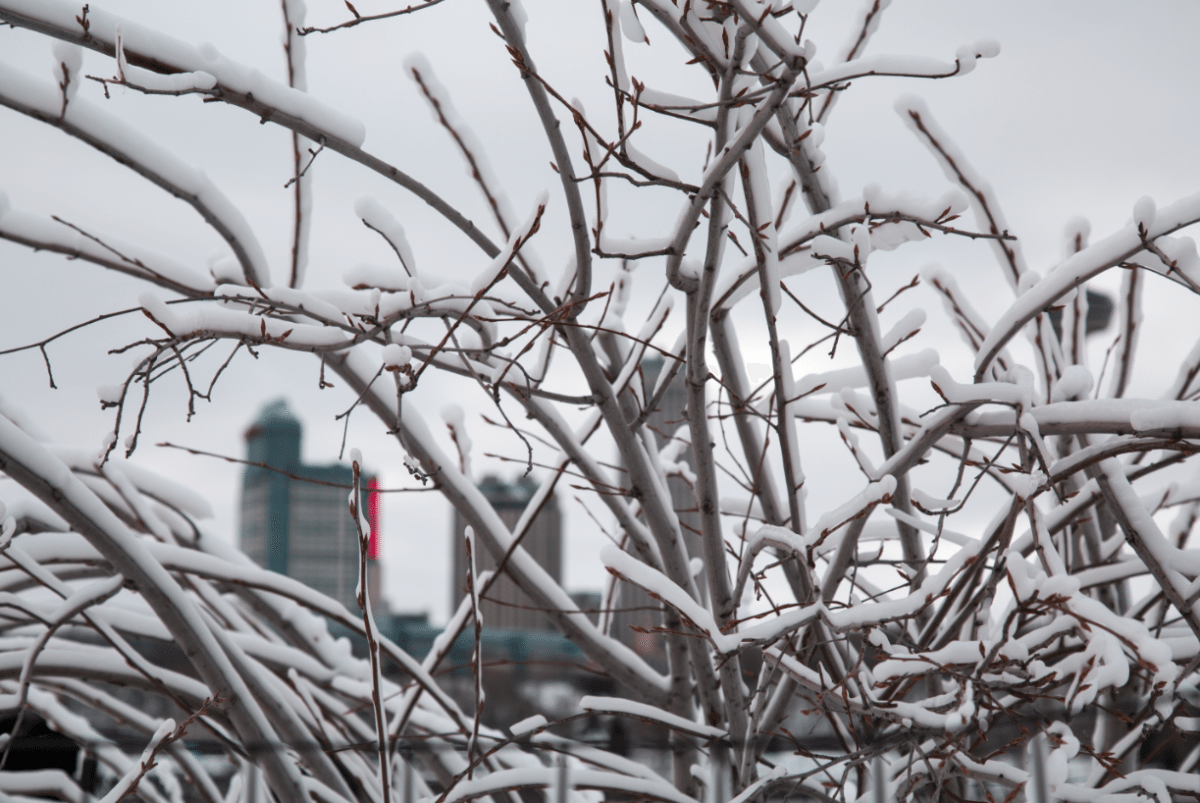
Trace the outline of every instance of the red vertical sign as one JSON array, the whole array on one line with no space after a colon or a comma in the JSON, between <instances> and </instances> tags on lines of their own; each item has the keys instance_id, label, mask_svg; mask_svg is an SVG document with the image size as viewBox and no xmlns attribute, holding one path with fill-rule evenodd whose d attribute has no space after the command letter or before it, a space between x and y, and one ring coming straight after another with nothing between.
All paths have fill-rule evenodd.
<instances>
[{"instance_id":1,"label":"red vertical sign","mask_svg":"<svg viewBox=\"0 0 1200 803\"><path fill-rule=\"evenodd\" d=\"M375 491L378 486L378 479L373 477L367 481L367 516L370 529L368 557L373 560L378 559L379 549L380 517L381 513L380 506L380 494Z\"/></svg>"}]
</instances>

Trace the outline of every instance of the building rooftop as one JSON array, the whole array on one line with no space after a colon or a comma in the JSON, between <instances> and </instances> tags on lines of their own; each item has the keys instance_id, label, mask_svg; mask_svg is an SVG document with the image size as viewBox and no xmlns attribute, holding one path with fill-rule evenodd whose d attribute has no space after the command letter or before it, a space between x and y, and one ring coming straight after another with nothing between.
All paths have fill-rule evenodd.
<instances>
[{"instance_id":1,"label":"building rooftop","mask_svg":"<svg viewBox=\"0 0 1200 803\"><path fill-rule=\"evenodd\" d=\"M487 475L478 484L479 489L493 506L497 508L506 507L524 508L539 488L538 483L528 477L521 477L511 483L506 482L495 475Z\"/></svg>"}]
</instances>

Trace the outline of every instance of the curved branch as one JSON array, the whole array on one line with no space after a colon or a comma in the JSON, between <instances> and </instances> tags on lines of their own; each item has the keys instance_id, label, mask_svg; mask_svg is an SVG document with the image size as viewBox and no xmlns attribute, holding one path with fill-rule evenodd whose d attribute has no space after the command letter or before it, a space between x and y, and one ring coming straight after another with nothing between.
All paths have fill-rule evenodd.
<instances>
[{"instance_id":1,"label":"curved branch","mask_svg":"<svg viewBox=\"0 0 1200 803\"><path fill-rule=\"evenodd\" d=\"M412 192L467 236L489 256L494 257L500 249L460 212L422 183L379 158L363 150L361 146L365 133L360 125L307 96L282 85L274 85L259 75L260 86L251 88L247 83L251 70L224 58L221 63L232 74L227 77L221 69L214 72L217 83L207 94L217 100L250 111L263 123L272 122L317 142L324 141L326 148L357 162ZM15 26L22 27L114 57L116 44L111 33L116 24L122 25L125 32L124 51L127 62L158 73L171 74L216 69L195 47L105 12L92 11L92 26L85 32L74 19L79 7L60 0L0 0L0 18ZM235 87L227 79L240 79ZM271 100L266 103L262 89ZM140 30L142 37L133 36Z\"/></svg>"},{"instance_id":2,"label":"curved branch","mask_svg":"<svg viewBox=\"0 0 1200 803\"><path fill-rule=\"evenodd\" d=\"M527 48L522 27L514 18L510 4L504 0L488 0L488 5L497 22L514 63L518 68L535 107L555 159L554 167L559 174L567 204L575 250L575 267L576 273L573 293L563 302L572 305L568 318L575 320L587 305L586 300L591 292L591 247L582 197L569 152L561 130L561 123L554 114L548 96Z\"/></svg>"},{"instance_id":3,"label":"curved branch","mask_svg":"<svg viewBox=\"0 0 1200 803\"><path fill-rule=\"evenodd\" d=\"M83 100L75 99L62 111L61 96L52 85L33 80L8 67L0 67L0 104L39 121L55 127L93 147L194 208L201 216L229 245L242 268L246 281L253 286L265 287L271 284L265 256L250 227L242 215L202 172L188 166L153 142L115 118Z\"/></svg>"},{"instance_id":4,"label":"curved branch","mask_svg":"<svg viewBox=\"0 0 1200 803\"><path fill-rule=\"evenodd\" d=\"M211 693L219 691L230 701L228 714L246 743L268 743L275 737L259 706L201 618L195 605L156 559L151 558L144 544L61 462L10 421L0 415L0 468L59 514L136 587L175 638ZM297 768L278 754L268 753L261 761L273 788L288 799L302 801L309 797Z\"/></svg>"}]
</instances>

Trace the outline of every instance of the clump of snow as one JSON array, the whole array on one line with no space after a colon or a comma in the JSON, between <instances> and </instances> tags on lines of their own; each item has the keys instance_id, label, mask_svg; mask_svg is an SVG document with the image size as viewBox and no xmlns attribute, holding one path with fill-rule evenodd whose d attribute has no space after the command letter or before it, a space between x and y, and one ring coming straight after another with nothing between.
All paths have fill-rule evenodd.
<instances>
[{"instance_id":1,"label":"clump of snow","mask_svg":"<svg viewBox=\"0 0 1200 803\"><path fill-rule=\"evenodd\" d=\"M652 175L673 181L679 181L679 176L675 171L655 160L636 148L631 142L626 142L626 153L632 161L641 168Z\"/></svg>"},{"instance_id":2,"label":"clump of snow","mask_svg":"<svg viewBox=\"0 0 1200 803\"><path fill-rule=\"evenodd\" d=\"M629 40L638 44L645 43L649 45L649 41L639 20L635 9L629 0L621 0L619 14L620 26L622 31Z\"/></svg>"},{"instance_id":3,"label":"clump of snow","mask_svg":"<svg viewBox=\"0 0 1200 803\"><path fill-rule=\"evenodd\" d=\"M981 40L972 45L960 47L955 54L960 67L959 74L967 74L974 69L979 58L992 58L998 55L1000 51L999 43L994 40Z\"/></svg>"},{"instance_id":4,"label":"clump of snow","mask_svg":"<svg viewBox=\"0 0 1200 803\"><path fill-rule=\"evenodd\" d=\"M1141 232L1149 232L1154 222L1157 209L1153 198L1147 196L1143 196L1135 203L1133 211L1133 217L1134 223Z\"/></svg>"},{"instance_id":5,"label":"clump of snow","mask_svg":"<svg viewBox=\"0 0 1200 803\"><path fill-rule=\"evenodd\" d=\"M1032 407L1032 382L1011 382L960 384L954 381L947 370L942 365L935 365L930 368L929 375L935 390L948 402L957 404L989 401L1013 405L1025 409ZM1029 369L1024 369L1027 374Z\"/></svg>"},{"instance_id":6,"label":"clump of snow","mask_svg":"<svg viewBox=\"0 0 1200 803\"><path fill-rule=\"evenodd\" d=\"M1173 272L1182 274L1195 283L1200 283L1200 257L1197 253L1197 247L1195 241L1190 237L1182 237L1178 238L1166 236L1155 239L1155 244L1165 256L1169 264L1165 264L1159 259L1146 260L1148 268L1165 275Z\"/></svg>"},{"instance_id":7,"label":"clump of snow","mask_svg":"<svg viewBox=\"0 0 1200 803\"><path fill-rule=\"evenodd\" d=\"M224 256L211 262L209 266L210 273L214 281L219 284L239 284L244 281L244 273L236 260L228 256Z\"/></svg>"},{"instance_id":8,"label":"clump of snow","mask_svg":"<svg viewBox=\"0 0 1200 803\"><path fill-rule=\"evenodd\" d=\"M355 212L364 223L381 234L393 248L409 276L418 276L416 262L402 225L380 203L370 196L365 196L358 199L355 204ZM355 282L352 286L359 284Z\"/></svg>"},{"instance_id":9,"label":"clump of snow","mask_svg":"<svg viewBox=\"0 0 1200 803\"><path fill-rule=\"evenodd\" d=\"M153 92L180 93L212 90L216 85L217 79L209 73L202 71L175 73L165 75L129 64L125 55L121 25L117 25L114 30L115 46L119 79L133 87Z\"/></svg>"},{"instance_id":10,"label":"clump of snow","mask_svg":"<svg viewBox=\"0 0 1200 803\"><path fill-rule=\"evenodd\" d=\"M1028 499L1036 495L1047 482L1045 474L1038 470L1034 470L1031 474L1014 474L1009 477L1009 487L1020 499Z\"/></svg>"},{"instance_id":11,"label":"clump of snow","mask_svg":"<svg viewBox=\"0 0 1200 803\"><path fill-rule=\"evenodd\" d=\"M124 395L124 388L122 385L102 384L97 387L97 394L103 407L119 405Z\"/></svg>"},{"instance_id":12,"label":"clump of snow","mask_svg":"<svg viewBox=\"0 0 1200 803\"><path fill-rule=\"evenodd\" d=\"M868 227L858 224L853 224L848 228L850 241L853 246L855 255L859 263L865 266L867 262L867 258L871 250L871 239Z\"/></svg>"},{"instance_id":13,"label":"clump of snow","mask_svg":"<svg viewBox=\"0 0 1200 803\"><path fill-rule=\"evenodd\" d=\"M406 346L393 343L385 346L382 351L382 357L385 370L394 371L398 371L410 365L412 358L412 349Z\"/></svg>"},{"instance_id":14,"label":"clump of snow","mask_svg":"<svg viewBox=\"0 0 1200 803\"><path fill-rule=\"evenodd\" d=\"M1063 258L1068 258L1086 246L1091 232L1091 225L1089 220L1085 217L1078 215L1070 218L1064 226L1063 241Z\"/></svg>"},{"instance_id":15,"label":"clump of snow","mask_svg":"<svg viewBox=\"0 0 1200 803\"><path fill-rule=\"evenodd\" d=\"M881 341L881 350L885 355L892 351L901 343L913 338L920 330L926 321L926 312L921 308L914 308L907 313L889 332L884 335Z\"/></svg>"},{"instance_id":16,"label":"clump of snow","mask_svg":"<svg viewBox=\"0 0 1200 803\"><path fill-rule=\"evenodd\" d=\"M472 443L466 428L463 408L456 404L451 403L444 406L441 411L442 417L450 431L460 454L462 474L467 477L471 477L471 453Z\"/></svg>"},{"instance_id":17,"label":"clump of snow","mask_svg":"<svg viewBox=\"0 0 1200 803\"><path fill-rule=\"evenodd\" d=\"M918 489L913 489L911 493L911 498L913 502L920 510L932 513L940 512L952 509L961 504L961 500L953 499L944 499L936 498Z\"/></svg>"},{"instance_id":18,"label":"clump of snow","mask_svg":"<svg viewBox=\"0 0 1200 803\"><path fill-rule=\"evenodd\" d=\"M348 286L355 289L378 288L385 291L400 292L407 292L413 289L415 280L411 279L402 272L390 266L384 266L361 263L351 267L343 272L343 282Z\"/></svg>"},{"instance_id":19,"label":"clump of snow","mask_svg":"<svg viewBox=\"0 0 1200 803\"><path fill-rule=\"evenodd\" d=\"M832 259L840 259L852 262L856 259L853 246L834 237L823 234L812 239L812 249L815 255L821 258Z\"/></svg>"},{"instance_id":20,"label":"clump of snow","mask_svg":"<svg viewBox=\"0 0 1200 803\"><path fill-rule=\"evenodd\" d=\"M1082 365L1070 365L1065 368L1060 379L1054 384L1050 399L1052 403L1080 399L1085 397L1093 386L1093 377L1086 367Z\"/></svg>"},{"instance_id":21,"label":"clump of snow","mask_svg":"<svg viewBox=\"0 0 1200 803\"><path fill-rule=\"evenodd\" d=\"M107 456L112 447L117 442L117 433L109 431L103 438L101 446L96 459L97 461L102 460Z\"/></svg>"},{"instance_id":22,"label":"clump of snow","mask_svg":"<svg viewBox=\"0 0 1200 803\"><path fill-rule=\"evenodd\" d=\"M994 58L1000 55L1001 49L1001 45L998 40L990 39L984 39L976 42L974 46L976 50L977 54L980 58Z\"/></svg>"},{"instance_id":23,"label":"clump of snow","mask_svg":"<svg viewBox=\"0 0 1200 803\"><path fill-rule=\"evenodd\" d=\"M82 71L82 48L69 42L57 40L52 44L52 52L55 62L53 73L56 81L61 87L65 85L66 97L68 101L74 98L83 80Z\"/></svg>"},{"instance_id":24,"label":"clump of snow","mask_svg":"<svg viewBox=\"0 0 1200 803\"><path fill-rule=\"evenodd\" d=\"M497 281L502 273L512 261L517 248L524 244L532 232L548 202L548 191L542 190L537 197L533 209L524 223L519 228L514 229L505 246L486 268L474 278L471 284L471 295L478 295Z\"/></svg>"},{"instance_id":25,"label":"clump of snow","mask_svg":"<svg viewBox=\"0 0 1200 803\"><path fill-rule=\"evenodd\" d=\"M517 738L543 727L548 723L547 718L539 714L528 717L511 726L512 735Z\"/></svg>"},{"instance_id":26,"label":"clump of snow","mask_svg":"<svg viewBox=\"0 0 1200 803\"><path fill-rule=\"evenodd\" d=\"M1193 409L1198 406L1192 402L1164 403L1154 404L1135 410L1129 414L1129 423L1136 432L1177 429L1183 427L1193 427L1200 423L1200 410Z\"/></svg>"}]
</instances>

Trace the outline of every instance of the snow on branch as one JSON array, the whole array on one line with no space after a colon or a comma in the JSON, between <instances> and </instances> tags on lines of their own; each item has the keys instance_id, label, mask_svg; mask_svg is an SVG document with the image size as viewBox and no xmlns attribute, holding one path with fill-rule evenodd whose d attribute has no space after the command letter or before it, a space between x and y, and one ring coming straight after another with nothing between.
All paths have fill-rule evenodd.
<instances>
[{"instance_id":1,"label":"snow on branch","mask_svg":"<svg viewBox=\"0 0 1200 803\"><path fill-rule=\"evenodd\" d=\"M607 795L675 803L762 803L790 795L831 803L981 799L1168 800L1199 794L1200 609L1199 346L1163 343L1151 311L1191 309L1200 290L1200 255L1183 229L1200 221L1200 194L1163 206L1140 198L1127 225L1102 233L1072 219L1048 270L1030 270L989 181L916 99L895 106L952 186L928 195L867 183L858 195L837 190L844 154L895 154L887 127L825 127L833 101L875 75L918 83L965 74L999 47L982 41L946 60L864 53L888 3L866 0L832 67L815 61L827 34L811 0L604 1L600 14L549 29L515 2L488 0L480 65L468 88L505 116L454 104L424 58L406 58L422 109L391 92L393 76L352 59L306 62L305 32L344 30L322 45L388 30L446 59L462 57L411 22L441 0L365 13L346 2L351 22L309 28L303 0L283 0L284 54L274 79L205 46L66 0L0 0L0 34L53 42L50 78L0 66L0 110L58 129L190 204L224 242L203 268L186 232L151 231L184 249L172 257L119 241L56 203L92 198L88 182L38 187L47 217L0 203L0 236L17 271L27 249L73 258L87 302L134 298L69 322L45 271L30 270L8 288L19 305L36 291L38 332L1 347L0 442L0 708L38 714L102 763L101 789L63 772L0 779L2 793L97 800L135 792L146 800L521 801L592 803ZM364 459L352 449L353 485L323 480L357 549L358 587L336 597L250 561L198 474L153 475L137 438L185 419L206 438L261 391L301 401L313 386L336 405L346 436L370 443L373 468L404 506L392 525L363 514ZM413 588L381 582L371 540L401 538L422 594L439 584L425 553L443 519L442 503L470 536L466 592L441 633L390 613L370 591L411 608ZM124 121L134 104L164 108L222 136L240 173L228 196L151 129ZM363 150L365 127L308 94L310 89L395 102L406 130L379 132L430 184ZM413 147L449 134L503 239L494 242L454 204L454 177ZM1117 334L1096 341L1086 284L1109 269L1121 270ZM64 393L49 407L24 387L20 353L52 348ZM325 520L298 484L313 477L253 455L238 466L288 485L293 515ZM1013 293L990 294L956 244L991 248ZM519 220L505 198L529 197L536 170L556 170L564 204L542 192ZM547 518L561 518L571 571L560 572L538 544ZM524 470L507 508L476 478ZM281 159L247 158L254 120L287 130L262 139ZM161 226L116 198L102 212L125 228ZM98 456L85 407L117 411ZM94 394L67 390L84 358L104 373ZM599 606L566 584L612 575ZM114 58L110 79L84 84L85 63ZM396 257L374 266L361 256L379 236ZM514 633L506 616L542 619L547 630ZM663 47L685 53L670 73L650 57ZM368 186L382 177L429 208ZM103 106L95 98L116 84L135 90ZM21 407L54 413L51 427L35 425ZM65 141L54 132L37 146L56 156ZM280 287L268 281L273 263L289 265ZM42 158L17 136L13 154ZM254 114L214 115L212 102ZM199 400L226 413L196 417ZM264 41L279 42L277 12Z\"/></svg>"},{"instance_id":2,"label":"snow on branch","mask_svg":"<svg viewBox=\"0 0 1200 803\"><path fill-rule=\"evenodd\" d=\"M270 282L266 258L252 228L237 209L203 172L187 164L158 144L115 117L81 98L62 108L61 97L55 87L27 76L12 67L0 67L0 104L39 120L56 126L130 168L161 188L190 204L226 241L237 257L248 283L268 287Z\"/></svg>"}]
</instances>

